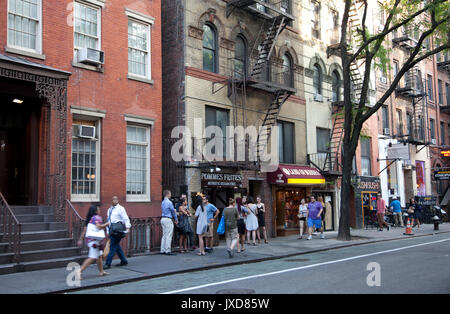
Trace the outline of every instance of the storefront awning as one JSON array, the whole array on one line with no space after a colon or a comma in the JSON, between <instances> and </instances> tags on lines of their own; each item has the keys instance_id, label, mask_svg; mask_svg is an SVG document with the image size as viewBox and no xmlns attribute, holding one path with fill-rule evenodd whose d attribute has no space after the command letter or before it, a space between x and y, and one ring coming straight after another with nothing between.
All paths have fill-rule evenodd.
<instances>
[{"instance_id":1,"label":"storefront awning","mask_svg":"<svg viewBox=\"0 0 450 314\"><path fill-rule=\"evenodd\" d=\"M301 185L318 185L325 184L325 179L317 169L310 167L306 166L286 165L280 164L278 168L275 172L268 173L268 184L278 184Z\"/></svg>"}]
</instances>

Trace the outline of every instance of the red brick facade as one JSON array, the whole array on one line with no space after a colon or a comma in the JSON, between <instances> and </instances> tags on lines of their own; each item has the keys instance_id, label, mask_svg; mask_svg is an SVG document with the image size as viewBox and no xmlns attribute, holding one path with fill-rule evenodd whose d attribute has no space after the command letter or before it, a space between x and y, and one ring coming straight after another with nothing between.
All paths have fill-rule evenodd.
<instances>
[{"instance_id":1,"label":"red brick facade","mask_svg":"<svg viewBox=\"0 0 450 314\"><path fill-rule=\"evenodd\" d=\"M72 73L68 81L67 96L67 165L66 198L71 200L71 178L72 152L71 141L73 116L70 108L79 107L92 109L105 115L101 119L100 162L100 202L105 213L113 194L118 196L131 217L159 216L161 196L162 124L161 23L161 2L157 0L136 1L130 0L113 0L82 1L89 4L96 3L100 6L101 18L101 27L100 46L105 55L103 68L99 71L73 66L74 52L74 28L71 24L73 13L73 1L65 0L63 1L42 1L42 56L36 58L13 52L7 49L7 1L1 1L0 11L0 54L18 57ZM127 124L125 115L145 118L153 122L150 128L150 202L126 202L126 146ZM150 28L151 83L128 79L128 22L127 9L145 17L152 17L154 21ZM40 152L39 162L40 166L39 195L38 202L42 203L45 198L45 177L41 168L44 162ZM72 202L83 216L91 204L90 202ZM52 132L55 131L55 126L51 126Z\"/></svg>"}]
</instances>

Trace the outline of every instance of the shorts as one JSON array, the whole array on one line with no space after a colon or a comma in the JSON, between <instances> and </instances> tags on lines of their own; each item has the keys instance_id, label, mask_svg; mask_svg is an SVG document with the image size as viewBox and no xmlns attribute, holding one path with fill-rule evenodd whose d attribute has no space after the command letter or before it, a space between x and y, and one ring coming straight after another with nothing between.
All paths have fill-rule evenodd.
<instances>
[{"instance_id":1,"label":"shorts","mask_svg":"<svg viewBox=\"0 0 450 314\"><path fill-rule=\"evenodd\" d=\"M306 221L306 217L300 217L299 220L302 221Z\"/></svg>"},{"instance_id":2,"label":"shorts","mask_svg":"<svg viewBox=\"0 0 450 314\"><path fill-rule=\"evenodd\" d=\"M100 242L98 241L92 241L88 243L89 251L88 256L89 258L98 259L102 254L103 256L103 252L104 251L100 250Z\"/></svg>"},{"instance_id":3,"label":"shorts","mask_svg":"<svg viewBox=\"0 0 450 314\"><path fill-rule=\"evenodd\" d=\"M204 237L210 237L212 238L214 234L214 222L212 222L208 224L208 230L205 234L204 232Z\"/></svg>"},{"instance_id":4,"label":"shorts","mask_svg":"<svg viewBox=\"0 0 450 314\"><path fill-rule=\"evenodd\" d=\"M312 227L314 226L318 229L322 228L322 220L320 219L313 219L309 217L308 218L308 223L307 221L308 227Z\"/></svg>"}]
</instances>

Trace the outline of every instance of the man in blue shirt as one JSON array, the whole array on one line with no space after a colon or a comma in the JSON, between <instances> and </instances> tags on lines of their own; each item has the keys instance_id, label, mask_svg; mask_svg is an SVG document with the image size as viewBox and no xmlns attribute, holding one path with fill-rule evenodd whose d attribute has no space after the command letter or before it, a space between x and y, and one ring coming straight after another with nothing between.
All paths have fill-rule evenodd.
<instances>
[{"instance_id":1,"label":"man in blue shirt","mask_svg":"<svg viewBox=\"0 0 450 314\"><path fill-rule=\"evenodd\" d=\"M214 222L215 218L219 215L220 212L213 204L209 203L209 199L208 196L203 196L202 200L203 202L204 207L207 213L208 229L208 231L206 235L206 244L205 251L209 253L213 252L213 242L214 226Z\"/></svg>"},{"instance_id":2,"label":"man in blue shirt","mask_svg":"<svg viewBox=\"0 0 450 314\"><path fill-rule=\"evenodd\" d=\"M172 202L170 201L171 193L168 189L163 192L164 198L161 205L162 213L161 224L163 231L163 237L162 235L160 254L171 255L175 255L171 251L171 246L174 228L173 219L177 225L178 224L178 220L176 212Z\"/></svg>"},{"instance_id":3,"label":"man in blue shirt","mask_svg":"<svg viewBox=\"0 0 450 314\"><path fill-rule=\"evenodd\" d=\"M394 195L393 200L390 205L390 206L393 211L395 223L398 228L399 224L402 228L404 226L403 221L401 205L400 201Z\"/></svg>"}]
</instances>

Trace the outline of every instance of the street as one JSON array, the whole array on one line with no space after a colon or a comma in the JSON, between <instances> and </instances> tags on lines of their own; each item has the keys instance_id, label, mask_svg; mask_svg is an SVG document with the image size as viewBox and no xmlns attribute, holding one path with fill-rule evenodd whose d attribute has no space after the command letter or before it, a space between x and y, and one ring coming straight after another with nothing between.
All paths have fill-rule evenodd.
<instances>
[{"instance_id":1,"label":"street","mask_svg":"<svg viewBox=\"0 0 450 314\"><path fill-rule=\"evenodd\" d=\"M244 293L263 294L372 293L450 293L450 237L447 233L428 237L407 239L343 248L250 264L243 264L215 269L192 272L89 290L82 290L75 293L125 293L136 294L149 293L153 294L160 293L172 294L176 293L189 294Z\"/></svg>"}]
</instances>

